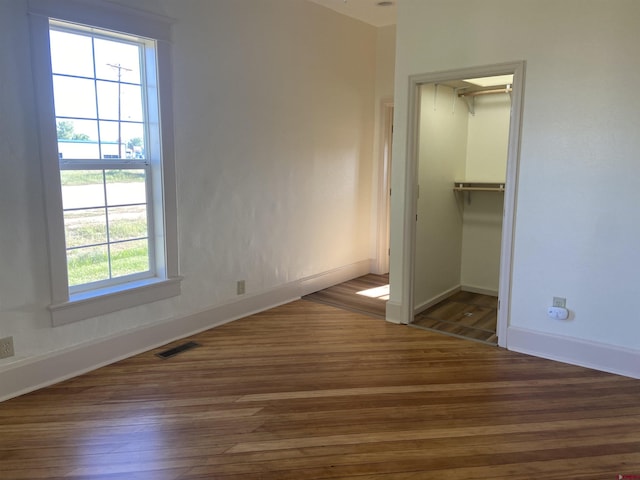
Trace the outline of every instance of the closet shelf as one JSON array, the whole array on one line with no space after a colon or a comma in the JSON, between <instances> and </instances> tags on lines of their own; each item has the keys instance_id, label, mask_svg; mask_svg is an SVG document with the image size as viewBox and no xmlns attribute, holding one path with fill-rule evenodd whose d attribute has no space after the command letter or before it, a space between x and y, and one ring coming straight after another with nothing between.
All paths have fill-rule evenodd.
<instances>
[{"instance_id":1,"label":"closet shelf","mask_svg":"<svg viewBox=\"0 0 640 480\"><path fill-rule=\"evenodd\" d=\"M454 182L453 190L456 191L468 192L475 191L500 192L505 192L505 184L503 183L472 182Z\"/></svg>"}]
</instances>

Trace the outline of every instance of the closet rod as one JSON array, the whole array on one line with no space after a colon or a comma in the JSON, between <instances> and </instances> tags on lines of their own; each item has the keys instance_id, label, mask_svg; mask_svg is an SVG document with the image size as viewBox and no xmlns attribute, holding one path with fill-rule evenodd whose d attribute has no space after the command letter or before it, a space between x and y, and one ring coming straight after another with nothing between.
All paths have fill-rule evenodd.
<instances>
[{"instance_id":1,"label":"closet rod","mask_svg":"<svg viewBox=\"0 0 640 480\"><path fill-rule=\"evenodd\" d=\"M461 93L458 94L459 97L471 96L475 96L488 94L505 93L511 93L512 89L510 84L504 87L506 88L497 89L483 90L473 92Z\"/></svg>"}]
</instances>

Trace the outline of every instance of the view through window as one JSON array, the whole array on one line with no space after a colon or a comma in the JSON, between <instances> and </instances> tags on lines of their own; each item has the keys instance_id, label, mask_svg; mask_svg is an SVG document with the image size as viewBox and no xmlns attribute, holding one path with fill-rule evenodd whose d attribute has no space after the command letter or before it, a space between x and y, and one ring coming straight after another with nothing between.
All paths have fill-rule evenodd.
<instances>
[{"instance_id":1,"label":"view through window","mask_svg":"<svg viewBox=\"0 0 640 480\"><path fill-rule=\"evenodd\" d=\"M70 291L81 291L154 275L153 254L153 223L151 195L151 171L147 148L149 133L148 109L155 100L147 95L145 43L138 39L57 21L50 21L50 49L64 220L68 276Z\"/></svg>"}]
</instances>

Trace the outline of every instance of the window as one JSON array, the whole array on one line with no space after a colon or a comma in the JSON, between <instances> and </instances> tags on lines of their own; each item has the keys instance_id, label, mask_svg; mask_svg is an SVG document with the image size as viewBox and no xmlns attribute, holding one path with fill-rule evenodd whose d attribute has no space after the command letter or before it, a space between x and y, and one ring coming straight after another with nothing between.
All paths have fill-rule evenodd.
<instances>
[{"instance_id":1,"label":"window","mask_svg":"<svg viewBox=\"0 0 640 480\"><path fill-rule=\"evenodd\" d=\"M155 275L152 251L153 225L147 191L153 175L146 157L147 130L150 126L147 105L155 100L152 95L146 96L146 67L144 50L153 46L150 42L132 38L114 37L110 32L97 30L86 31L76 25L50 20L50 46L65 235L68 281L70 292L90 290L102 285L110 285L134 278L150 277Z\"/></svg>"},{"instance_id":2,"label":"window","mask_svg":"<svg viewBox=\"0 0 640 480\"><path fill-rule=\"evenodd\" d=\"M33 65L40 119L40 138L49 234L52 293L51 311L54 326L173 296L180 293L177 268L175 192L170 92L168 88L168 24L124 7L104 8L69 2L31 0L30 6L33 47Z\"/></svg>"}]
</instances>

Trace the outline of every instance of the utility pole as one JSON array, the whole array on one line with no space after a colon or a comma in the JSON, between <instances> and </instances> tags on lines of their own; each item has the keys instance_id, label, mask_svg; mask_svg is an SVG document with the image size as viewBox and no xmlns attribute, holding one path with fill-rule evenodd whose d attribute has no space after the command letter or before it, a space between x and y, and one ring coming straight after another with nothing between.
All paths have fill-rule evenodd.
<instances>
[{"instance_id":1,"label":"utility pole","mask_svg":"<svg viewBox=\"0 0 640 480\"><path fill-rule=\"evenodd\" d=\"M119 158L122 159L122 149L121 126L121 78L123 70L129 72L133 70L122 66L119 64L112 64L108 63L107 65L117 70L118 80L118 146Z\"/></svg>"}]
</instances>

